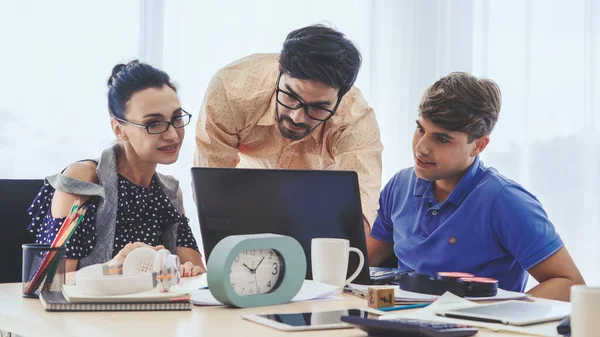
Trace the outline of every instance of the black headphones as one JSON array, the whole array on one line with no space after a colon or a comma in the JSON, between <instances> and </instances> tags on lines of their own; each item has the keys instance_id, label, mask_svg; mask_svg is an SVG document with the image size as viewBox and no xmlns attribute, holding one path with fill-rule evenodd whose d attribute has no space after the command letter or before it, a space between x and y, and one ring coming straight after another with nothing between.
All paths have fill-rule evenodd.
<instances>
[{"instance_id":1,"label":"black headphones","mask_svg":"<svg viewBox=\"0 0 600 337\"><path fill-rule=\"evenodd\" d=\"M476 277L472 274L456 272L438 272L436 276L432 278L429 274L418 273L414 272L400 274L399 283L400 289L413 292L435 295L441 295L448 291L460 297L492 297L496 295L498 290L498 280L490 278Z\"/></svg>"}]
</instances>

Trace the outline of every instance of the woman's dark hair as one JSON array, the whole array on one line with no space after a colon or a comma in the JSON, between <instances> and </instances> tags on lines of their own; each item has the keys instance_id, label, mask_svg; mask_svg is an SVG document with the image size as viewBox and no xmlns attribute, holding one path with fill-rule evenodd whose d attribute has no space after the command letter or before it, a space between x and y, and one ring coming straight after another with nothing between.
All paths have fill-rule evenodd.
<instances>
[{"instance_id":1,"label":"woman's dark hair","mask_svg":"<svg viewBox=\"0 0 600 337\"><path fill-rule=\"evenodd\" d=\"M490 135L499 117L502 97L500 89L494 81L484 78L478 78L468 73L462 72L454 72L443 77L430 86L423 95L419 107L419 114L439 126L447 130L464 132L468 134L468 143L483 136Z\"/></svg>"},{"instance_id":2,"label":"woman's dark hair","mask_svg":"<svg viewBox=\"0 0 600 337\"><path fill-rule=\"evenodd\" d=\"M333 88L339 89L339 98L350 90L354 83L361 65L361 56L354 44L341 33L331 28L321 25L314 25L295 30L288 34L280 54L280 70L294 78L315 80L323 83Z\"/></svg>"},{"instance_id":3,"label":"woman's dark hair","mask_svg":"<svg viewBox=\"0 0 600 337\"><path fill-rule=\"evenodd\" d=\"M119 64L114 67L111 75L108 81L108 103L109 113L114 117L125 119L125 114L127 102L129 101L134 93L150 88L155 88L159 89L166 85L177 92L176 85L170 81L169 75L163 71L153 67L145 63L141 63L137 60L133 60L127 64Z\"/></svg>"}]
</instances>

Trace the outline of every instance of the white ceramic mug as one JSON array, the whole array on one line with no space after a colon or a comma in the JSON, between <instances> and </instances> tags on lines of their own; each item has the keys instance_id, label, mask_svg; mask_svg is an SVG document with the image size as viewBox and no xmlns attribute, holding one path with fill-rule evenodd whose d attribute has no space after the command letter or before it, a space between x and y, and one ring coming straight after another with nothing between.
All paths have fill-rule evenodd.
<instances>
[{"instance_id":1,"label":"white ceramic mug","mask_svg":"<svg viewBox=\"0 0 600 337\"><path fill-rule=\"evenodd\" d=\"M341 292L345 286L354 280L358 276L364 265L364 255L359 249L349 246L349 241L345 239L316 238L311 240L311 256L312 274L313 280L324 283L337 286L339 287L339 292ZM360 260L359 265L355 272L346 280L348 268L349 252L354 252L358 254Z\"/></svg>"},{"instance_id":2,"label":"white ceramic mug","mask_svg":"<svg viewBox=\"0 0 600 337\"><path fill-rule=\"evenodd\" d=\"M571 287L571 300L572 310L570 323L571 327L571 335L575 337L598 337L598 319L600 316L600 287L588 287L584 285L576 285Z\"/></svg>"}]
</instances>

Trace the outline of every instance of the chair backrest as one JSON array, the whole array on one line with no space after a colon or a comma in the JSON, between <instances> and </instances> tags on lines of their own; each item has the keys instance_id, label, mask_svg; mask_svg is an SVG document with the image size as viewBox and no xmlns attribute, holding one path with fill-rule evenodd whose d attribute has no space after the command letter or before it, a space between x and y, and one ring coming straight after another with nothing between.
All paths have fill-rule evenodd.
<instances>
[{"instance_id":1,"label":"chair backrest","mask_svg":"<svg viewBox=\"0 0 600 337\"><path fill-rule=\"evenodd\" d=\"M31 219L26 211L43 185L43 180L14 180L0 179L0 255L2 258L2 263L0 263L0 283L13 282L21 282L22 278L22 244L35 242L35 235L26 231L26 229Z\"/></svg>"}]
</instances>

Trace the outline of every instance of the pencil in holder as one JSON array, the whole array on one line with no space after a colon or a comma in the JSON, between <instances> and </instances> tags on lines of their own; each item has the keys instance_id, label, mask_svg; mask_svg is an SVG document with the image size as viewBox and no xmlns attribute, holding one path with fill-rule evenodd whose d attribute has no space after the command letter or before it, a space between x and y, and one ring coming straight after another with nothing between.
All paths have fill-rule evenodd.
<instances>
[{"instance_id":1,"label":"pencil in holder","mask_svg":"<svg viewBox=\"0 0 600 337\"><path fill-rule=\"evenodd\" d=\"M23 252L22 279L22 297L37 298L41 290L61 292L63 284L65 284L65 270L66 266L65 253L65 247L52 247L46 244L22 244Z\"/></svg>"}]
</instances>

